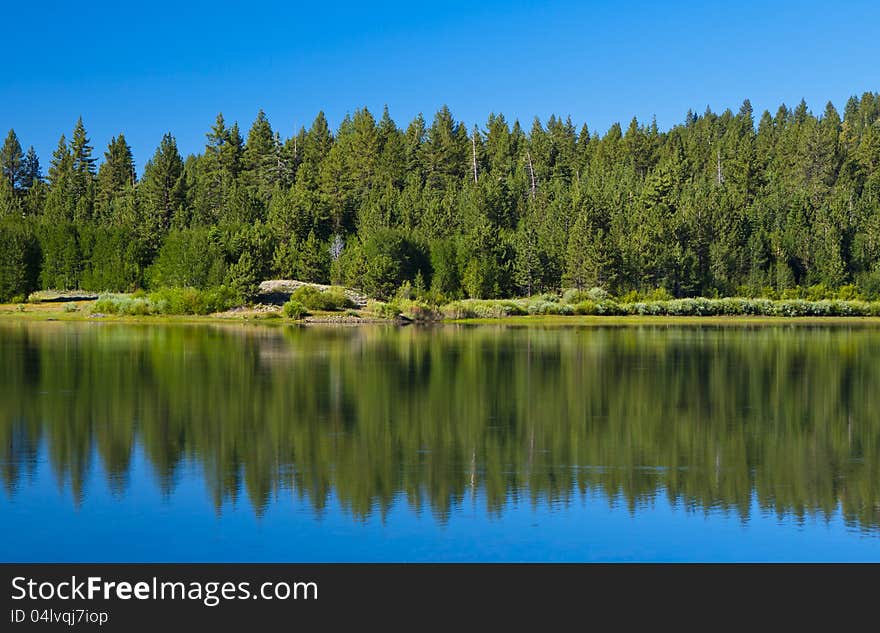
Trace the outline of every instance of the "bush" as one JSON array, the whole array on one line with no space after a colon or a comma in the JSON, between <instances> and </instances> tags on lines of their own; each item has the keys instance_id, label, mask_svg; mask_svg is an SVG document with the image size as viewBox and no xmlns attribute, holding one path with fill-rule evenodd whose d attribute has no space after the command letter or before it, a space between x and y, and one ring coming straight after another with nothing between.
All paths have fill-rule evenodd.
<instances>
[{"instance_id":1,"label":"bush","mask_svg":"<svg viewBox=\"0 0 880 633\"><path fill-rule=\"evenodd\" d=\"M443 306L442 311L445 318L454 319L463 319L476 318L477 316L476 312L470 302L460 301L456 301Z\"/></svg>"},{"instance_id":2,"label":"bush","mask_svg":"<svg viewBox=\"0 0 880 633\"><path fill-rule=\"evenodd\" d=\"M840 288L837 293L837 298L844 301L853 301L860 300L863 298L855 285L849 284L850 285L845 285Z\"/></svg>"},{"instance_id":3,"label":"bush","mask_svg":"<svg viewBox=\"0 0 880 633\"><path fill-rule=\"evenodd\" d=\"M149 299L143 298L135 298L129 295L117 294L106 294L100 296L92 306L91 311L93 313L115 314L137 316L146 316L157 312L155 305Z\"/></svg>"},{"instance_id":4,"label":"bush","mask_svg":"<svg viewBox=\"0 0 880 633\"><path fill-rule=\"evenodd\" d=\"M283 304L282 310L285 316L292 319L298 320L308 316L308 312L305 306L300 302L292 299Z\"/></svg>"},{"instance_id":5,"label":"bush","mask_svg":"<svg viewBox=\"0 0 880 633\"><path fill-rule=\"evenodd\" d=\"M560 299L558 295L551 293L544 293L537 296L536 299L546 302L551 303L559 303Z\"/></svg>"},{"instance_id":6,"label":"bush","mask_svg":"<svg viewBox=\"0 0 880 633\"><path fill-rule=\"evenodd\" d=\"M421 322L425 322L438 320L442 315L435 311L427 304L421 301L415 300L401 302L400 307L402 313L413 321Z\"/></svg>"},{"instance_id":7,"label":"bush","mask_svg":"<svg viewBox=\"0 0 880 633\"><path fill-rule=\"evenodd\" d=\"M202 291L191 288L173 288L163 289L150 295L150 300L158 306L160 313L169 314L191 314L202 315L225 311L242 303L241 298L232 288L221 286Z\"/></svg>"},{"instance_id":8,"label":"bush","mask_svg":"<svg viewBox=\"0 0 880 633\"><path fill-rule=\"evenodd\" d=\"M509 300L500 302L500 309L504 316L519 316L528 314L527 307L516 301Z\"/></svg>"},{"instance_id":9,"label":"bush","mask_svg":"<svg viewBox=\"0 0 880 633\"><path fill-rule=\"evenodd\" d=\"M610 298L610 294L604 289L600 287L593 287L587 293L589 298L593 301L600 301L605 300Z\"/></svg>"},{"instance_id":10,"label":"bush","mask_svg":"<svg viewBox=\"0 0 880 633\"><path fill-rule=\"evenodd\" d=\"M351 300L347 297L342 289L336 288L332 288L324 291L313 286L301 286L292 292L290 300L300 302L306 309L318 311L338 311L353 307Z\"/></svg>"},{"instance_id":11,"label":"bush","mask_svg":"<svg viewBox=\"0 0 880 633\"><path fill-rule=\"evenodd\" d=\"M622 315L627 313L615 300L606 300L595 302L596 309L596 313L600 315Z\"/></svg>"},{"instance_id":12,"label":"bush","mask_svg":"<svg viewBox=\"0 0 880 633\"><path fill-rule=\"evenodd\" d=\"M401 310L397 304L393 302L370 302L368 309L379 317L387 319L395 319L401 314Z\"/></svg>"},{"instance_id":13,"label":"bush","mask_svg":"<svg viewBox=\"0 0 880 633\"><path fill-rule=\"evenodd\" d=\"M575 314L580 315L593 315L597 314L596 307L596 302L589 300L578 302L574 307Z\"/></svg>"},{"instance_id":14,"label":"bush","mask_svg":"<svg viewBox=\"0 0 880 633\"><path fill-rule=\"evenodd\" d=\"M634 290L630 290L624 295L620 297L620 303L624 304L628 304L640 302L641 298L638 292Z\"/></svg>"},{"instance_id":15,"label":"bush","mask_svg":"<svg viewBox=\"0 0 880 633\"><path fill-rule=\"evenodd\" d=\"M571 288L564 291L562 297L563 301L568 304L573 305L577 304L590 299L591 298L587 291L575 288Z\"/></svg>"},{"instance_id":16,"label":"bush","mask_svg":"<svg viewBox=\"0 0 880 633\"><path fill-rule=\"evenodd\" d=\"M97 313L143 316L155 314L202 315L227 310L239 303L237 295L230 289L222 287L202 291L192 288L165 288L152 293L147 296L142 293L132 295L118 294L105 294L100 296L92 306L91 311Z\"/></svg>"},{"instance_id":17,"label":"bush","mask_svg":"<svg viewBox=\"0 0 880 633\"><path fill-rule=\"evenodd\" d=\"M673 296L669 292L669 291L662 287L659 287L647 293L645 293L644 297L649 300L656 301L668 301L673 299Z\"/></svg>"}]
</instances>

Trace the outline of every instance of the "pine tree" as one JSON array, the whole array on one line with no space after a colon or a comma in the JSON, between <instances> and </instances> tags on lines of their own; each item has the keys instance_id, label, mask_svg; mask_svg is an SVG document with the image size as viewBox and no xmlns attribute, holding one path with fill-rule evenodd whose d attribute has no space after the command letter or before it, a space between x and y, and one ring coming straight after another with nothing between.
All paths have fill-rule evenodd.
<instances>
[{"instance_id":1,"label":"pine tree","mask_svg":"<svg viewBox=\"0 0 880 633\"><path fill-rule=\"evenodd\" d=\"M329 268L330 262L329 251L325 244L319 241L312 230L306 239L301 245L298 255L298 264L297 271L299 279L312 282L325 283L329 280Z\"/></svg>"},{"instance_id":2,"label":"pine tree","mask_svg":"<svg viewBox=\"0 0 880 633\"><path fill-rule=\"evenodd\" d=\"M23 213L21 202L12 185L5 177L0 180L0 219L15 217L21 217Z\"/></svg>"},{"instance_id":3,"label":"pine tree","mask_svg":"<svg viewBox=\"0 0 880 633\"><path fill-rule=\"evenodd\" d=\"M195 185L196 190L194 215L199 221L209 223L216 222L225 219L227 211L226 205L229 193L240 170L243 147L237 124L227 128L223 114L219 113L211 129L206 136L207 140L204 155L199 159Z\"/></svg>"},{"instance_id":4,"label":"pine tree","mask_svg":"<svg viewBox=\"0 0 880 633\"><path fill-rule=\"evenodd\" d=\"M100 213L106 213L112 201L134 186L136 179L135 168L131 149L122 133L118 137L112 138L105 153L105 160L98 169L97 183L96 205Z\"/></svg>"},{"instance_id":5,"label":"pine tree","mask_svg":"<svg viewBox=\"0 0 880 633\"><path fill-rule=\"evenodd\" d=\"M26 179L24 157L18 138L13 129L10 129L0 151L0 173L14 191L30 185Z\"/></svg>"},{"instance_id":6,"label":"pine tree","mask_svg":"<svg viewBox=\"0 0 880 633\"><path fill-rule=\"evenodd\" d=\"M522 220L517 230L515 241L516 257L514 267L514 281L521 294L529 296L540 290L542 261L539 242L539 238L535 218L529 217Z\"/></svg>"},{"instance_id":7,"label":"pine tree","mask_svg":"<svg viewBox=\"0 0 880 633\"><path fill-rule=\"evenodd\" d=\"M383 110L383 114L378 124L378 141L380 153L376 168L376 181L394 188L399 191L403 188L406 180L406 150L404 134L390 117L387 105Z\"/></svg>"},{"instance_id":8,"label":"pine tree","mask_svg":"<svg viewBox=\"0 0 880 633\"><path fill-rule=\"evenodd\" d=\"M261 200L267 201L271 195L273 189L282 177L278 163L279 153L276 137L263 110L260 110L248 134L246 143L244 147L241 160L243 172L248 186L252 188Z\"/></svg>"},{"instance_id":9,"label":"pine tree","mask_svg":"<svg viewBox=\"0 0 880 633\"><path fill-rule=\"evenodd\" d=\"M94 185L96 170L96 159L92 157L92 149L81 116L76 123L70 145L70 151L72 162L71 168L72 172L71 191L75 208L75 217L80 221L87 221L92 218L94 199Z\"/></svg>"},{"instance_id":10,"label":"pine tree","mask_svg":"<svg viewBox=\"0 0 880 633\"><path fill-rule=\"evenodd\" d=\"M151 252L157 252L162 239L169 229L174 216L183 212L185 196L184 165L177 148L176 141L172 134L166 133L151 160L145 165L143 177L138 188L138 195L141 213L139 231Z\"/></svg>"},{"instance_id":11,"label":"pine tree","mask_svg":"<svg viewBox=\"0 0 880 633\"><path fill-rule=\"evenodd\" d=\"M462 124L455 122L449 109L445 105L436 113L433 123L427 131L427 137L423 149L422 159L425 167L428 187L443 189L451 186L452 182L461 179L469 170L468 151L470 144L467 131Z\"/></svg>"},{"instance_id":12,"label":"pine tree","mask_svg":"<svg viewBox=\"0 0 880 633\"><path fill-rule=\"evenodd\" d=\"M25 157L22 172L22 188L29 189L33 187L35 183L41 183L43 179L40 163L33 146L30 146Z\"/></svg>"},{"instance_id":13,"label":"pine tree","mask_svg":"<svg viewBox=\"0 0 880 633\"><path fill-rule=\"evenodd\" d=\"M73 221L76 204L73 192L73 159L66 138L62 135L51 160L48 172L48 181L49 187L43 213L50 222L56 223Z\"/></svg>"}]
</instances>

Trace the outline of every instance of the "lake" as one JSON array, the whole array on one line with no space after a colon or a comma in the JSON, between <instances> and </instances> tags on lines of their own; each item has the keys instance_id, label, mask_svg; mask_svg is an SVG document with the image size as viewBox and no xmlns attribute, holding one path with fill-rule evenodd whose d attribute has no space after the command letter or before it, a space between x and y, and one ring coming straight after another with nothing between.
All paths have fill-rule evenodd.
<instances>
[{"instance_id":1,"label":"lake","mask_svg":"<svg viewBox=\"0 0 880 633\"><path fill-rule=\"evenodd\" d=\"M6 322L0 322L0 561L851 561L880 559L880 329L851 325L692 326L582 327L437 326L433 327L200 325Z\"/></svg>"}]
</instances>

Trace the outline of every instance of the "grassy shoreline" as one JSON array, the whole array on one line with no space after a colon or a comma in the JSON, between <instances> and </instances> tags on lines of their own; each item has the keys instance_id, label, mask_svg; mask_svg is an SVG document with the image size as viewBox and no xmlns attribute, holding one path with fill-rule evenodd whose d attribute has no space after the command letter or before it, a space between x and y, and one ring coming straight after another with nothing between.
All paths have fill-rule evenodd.
<instances>
[{"instance_id":1,"label":"grassy shoreline","mask_svg":"<svg viewBox=\"0 0 880 633\"><path fill-rule=\"evenodd\" d=\"M179 315L163 314L141 315L113 314L94 314L89 310L94 301L83 301L72 304L0 304L0 321L125 323L134 324L251 324L276 326L287 325L360 325L395 324L395 320L378 316L364 311L356 317L333 312L317 313L305 319L297 320L285 318L277 312L244 311L201 315ZM758 326L781 325L848 325L880 327L880 316L778 316L744 315L681 316L665 315L548 315L534 314L490 317L444 318L417 323L432 324L531 326L570 327L641 326ZM65 309L65 305L76 305L75 311Z\"/></svg>"}]
</instances>

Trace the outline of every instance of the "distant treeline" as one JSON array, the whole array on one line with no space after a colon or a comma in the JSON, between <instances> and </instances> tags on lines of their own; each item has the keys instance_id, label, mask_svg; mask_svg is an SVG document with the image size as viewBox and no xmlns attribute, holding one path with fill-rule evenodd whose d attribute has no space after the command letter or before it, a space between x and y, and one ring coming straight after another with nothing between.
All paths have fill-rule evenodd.
<instances>
[{"instance_id":1,"label":"distant treeline","mask_svg":"<svg viewBox=\"0 0 880 633\"><path fill-rule=\"evenodd\" d=\"M364 108L345 118L334 134L323 114L289 138L281 138L261 111L245 136L219 114L201 154L181 158L173 135L166 134L138 180L131 150L122 133L112 139L99 166L81 119L69 139L62 135L45 176L33 147L26 152L11 129L0 152L0 301L24 296L38 288L122 291L161 286L227 287L247 300L261 279L275 277L344 284L386 298L407 280L419 293L447 299L510 297L567 288L601 287L615 294L663 289L674 296L777 296L792 288L853 286L864 298L880 298L880 92L848 100L842 118L830 102L817 117L804 104L755 117L747 99L737 111L688 113L683 123L666 132L633 119L625 129L617 123L602 135L555 115L526 129L493 113L483 125L468 128L443 107L429 124L421 115L400 129L385 110L378 121Z\"/></svg>"}]
</instances>

